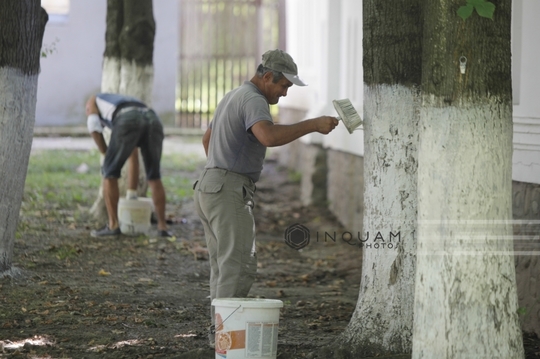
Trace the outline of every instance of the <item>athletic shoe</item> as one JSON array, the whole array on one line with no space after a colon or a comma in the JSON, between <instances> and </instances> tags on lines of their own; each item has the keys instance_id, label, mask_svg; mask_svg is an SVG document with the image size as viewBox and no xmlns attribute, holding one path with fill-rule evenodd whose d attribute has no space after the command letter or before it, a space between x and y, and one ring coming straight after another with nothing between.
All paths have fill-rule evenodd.
<instances>
[{"instance_id":1,"label":"athletic shoe","mask_svg":"<svg viewBox=\"0 0 540 359\"><path fill-rule=\"evenodd\" d=\"M121 235L121 231L120 228L112 229L110 229L107 224L106 226L101 229L97 230L92 230L90 234L93 237L115 236Z\"/></svg>"},{"instance_id":2,"label":"athletic shoe","mask_svg":"<svg viewBox=\"0 0 540 359\"><path fill-rule=\"evenodd\" d=\"M170 231L166 230L158 230L158 237L161 238L169 238L176 237Z\"/></svg>"}]
</instances>

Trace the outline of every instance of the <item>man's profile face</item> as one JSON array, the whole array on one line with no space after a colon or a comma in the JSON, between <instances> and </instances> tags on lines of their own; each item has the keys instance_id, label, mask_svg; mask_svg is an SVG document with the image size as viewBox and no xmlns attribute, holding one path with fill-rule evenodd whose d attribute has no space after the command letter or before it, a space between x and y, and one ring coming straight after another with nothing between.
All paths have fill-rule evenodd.
<instances>
[{"instance_id":1,"label":"man's profile face","mask_svg":"<svg viewBox=\"0 0 540 359\"><path fill-rule=\"evenodd\" d=\"M273 82L273 77L271 74L267 83L265 94L269 104L273 105L278 103L280 97L284 97L287 96L288 89L294 84L284 77L276 83Z\"/></svg>"}]
</instances>

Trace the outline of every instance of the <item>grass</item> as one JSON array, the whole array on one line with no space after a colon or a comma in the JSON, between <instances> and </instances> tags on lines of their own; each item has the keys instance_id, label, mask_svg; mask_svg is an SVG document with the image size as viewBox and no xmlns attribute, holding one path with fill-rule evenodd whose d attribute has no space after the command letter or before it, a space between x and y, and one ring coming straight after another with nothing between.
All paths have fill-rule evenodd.
<instances>
[{"instance_id":1,"label":"grass","mask_svg":"<svg viewBox=\"0 0 540 359\"><path fill-rule=\"evenodd\" d=\"M55 212L76 209L80 206L86 206L92 200L92 196L96 196L100 183L100 176L99 153L95 151L65 151L55 150L53 151L45 151L35 154L30 157L23 198L22 208L24 212L33 211L42 211L42 214L55 216ZM88 170L80 173L76 170L81 166L87 166Z\"/></svg>"},{"instance_id":2,"label":"grass","mask_svg":"<svg viewBox=\"0 0 540 359\"><path fill-rule=\"evenodd\" d=\"M63 246L59 248L51 248L50 251L55 253L55 256L60 260L64 260L70 258L76 257L79 253L79 249L69 246Z\"/></svg>"},{"instance_id":3,"label":"grass","mask_svg":"<svg viewBox=\"0 0 540 359\"><path fill-rule=\"evenodd\" d=\"M101 183L100 160L100 155L97 150L83 151L50 150L33 153L30 158L21 208L21 216L17 232L32 230L44 230L42 221L32 221L35 217L46 218L49 223L60 223L67 226L75 222L84 221L88 216L88 210L95 201ZM185 174L196 172L204 161L198 156L190 154L164 155L161 162L162 178L167 194L167 203L176 204L180 203L192 194L193 177ZM78 170L85 168L85 171Z\"/></svg>"},{"instance_id":4,"label":"grass","mask_svg":"<svg viewBox=\"0 0 540 359\"><path fill-rule=\"evenodd\" d=\"M164 155L161 163L162 173L162 180L166 190L167 200L168 203L180 203L187 198L192 196L193 191L192 188L194 181L192 177L186 177L184 173L198 173L198 171L204 163L200 156L193 154L177 154L173 155Z\"/></svg>"},{"instance_id":5,"label":"grass","mask_svg":"<svg viewBox=\"0 0 540 359\"><path fill-rule=\"evenodd\" d=\"M100 165L100 157L98 151L70 151L52 150L38 153L31 156L26 179L24 196L25 210L37 210L45 208L62 209L67 210L76 208L80 206L88 206L93 203L101 182ZM202 164L200 156L189 154L165 155L161 162L163 181L168 193L174 193L179 201L191 194L192 180L181 176L178 172L195 172ZM87 171L78 174L77 168L87 165ZM49 202L49 206L43 206L44 202Z\"/></svg>"}]
</instances>

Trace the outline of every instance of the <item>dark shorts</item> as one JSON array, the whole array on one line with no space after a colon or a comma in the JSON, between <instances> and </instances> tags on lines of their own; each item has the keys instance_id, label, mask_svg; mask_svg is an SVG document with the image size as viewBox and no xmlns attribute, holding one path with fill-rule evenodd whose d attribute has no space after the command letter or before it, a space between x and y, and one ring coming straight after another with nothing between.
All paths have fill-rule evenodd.
<instances>
[{"instance_id":1,"label":"dark shorts","mask_svg":"<svg viewBox=\"0 0 540 359\"><path fill-rule=\"evenodd\" d=\"M153 110L145 108L135 108L132 110L124 112L117 115L113 121L111 137L102 168L102 173L105 178L120 178L122 168L135 147L140 148L148 180L160 179L160 163L164 136L162 123Z\"/></svg>"}]
</instances>

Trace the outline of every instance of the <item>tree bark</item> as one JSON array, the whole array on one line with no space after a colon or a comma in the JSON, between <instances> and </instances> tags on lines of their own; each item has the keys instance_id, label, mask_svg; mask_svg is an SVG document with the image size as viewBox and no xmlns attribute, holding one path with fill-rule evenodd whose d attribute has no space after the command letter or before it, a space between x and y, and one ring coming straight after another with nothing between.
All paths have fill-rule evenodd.
<instances>
[{"instance_id":1,"label":"tree bark","mask_svg":"<svg viewBox=\"0 0 540 359\"><path fill-rule=\"evenodd\" d=\"M410 353L412 349L413 307L416 241L415 237L416 221L416 190L419 94L421 71L421 13L418 1L393 2L365 0L363 4L364 60L364 178L364 239L362 274L359 297L355 311L348 326L340 339L339 348L333 356L337 358L353 358L391 354Z\"/></svg>"},{"instance_id":2,"label":"tree bark","mask_svg":"<svg viewBox=\"0 0 540 359\"><path fill-rule=\"evenodd\" d=\"M423 91L420 121L420 141L418 165L418 247L414 313L413 358L524 358L521 332L519 326L512 235L512 108L510 34L511 0L497 1L493 20L480 17L475 13L464 22L455 12L463 1L424 1L425 18L422 87ZM466 60L465 73L461 73L459 63Z\"/></svg>"},{"instance_id":3,"label":"tree bark","mask_svg":"<svg viewBox=\"0 0 540 359\"><path fill-rule=\"evenodd\" d=\"M107 0L107 14L106 45L104 55L101 91L129 95L139 98L149 106L151 106L153 83L153 66L152 62L155 31L155 25L152 0ZM90 211L97 220L107 221L107 214L101 186L98 193L98 197L94 203ZM139 181L138 192L139 196L145 196L148 186L143 162L139 155ZM120 193L124 195L127 188L126 183L127 166L124 166L119 184ZM108 144L110 137L110 131L106 129L103 134Z\"/></svg>"},{"instance_id":4,"label":"tree bark","mask_svg":"<svg viewBox=\"0 0 540 359\"><path fill-rule=\"evenodd\" d=\"M18 272L12 265L14 243L31 148L35 117L36 95L43 35L48 16L46 12L41 8L39 0L2 0L0 4L0 189L0 276L14 275Z\"/></svg>"}]
</instances>

